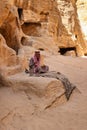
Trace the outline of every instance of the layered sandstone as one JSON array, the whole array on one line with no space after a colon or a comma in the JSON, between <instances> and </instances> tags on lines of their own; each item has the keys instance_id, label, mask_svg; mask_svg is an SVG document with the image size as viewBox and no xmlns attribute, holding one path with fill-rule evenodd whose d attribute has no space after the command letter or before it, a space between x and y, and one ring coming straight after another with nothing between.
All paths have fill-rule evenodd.
<instances>
[{"instance_id":1,"label":"layered sandstone","mask_svg":"<svg viewBox=\"0 0 87 130\"><path fill-rule=\"evenodd\" d=\"M55 79L51 79L38 77L29 77L29 75L24 73L17 74L12 76L9 76L9 78L12 82L13 83L11 87L0 87L0 129L3 130L10 130L8 129L15 130L26 129L33 130L37 129L38 130L48 130L48 126L51 130L58 130L58 128L61 130L71 130L69 129L75 130L79 130L79 129L83 130L87 130L87 101L87 81L87 74L86 70L87 60L82 58L66 57L58 55L59 56L51 56L47 57L46 61L48 61L46 63L50 65L50 69L52 70L59 71L63 73L69 77L70 81L72 81L76 85L78 89L73 93L69 101L66 103L65 97L62 94L62 98L56 98L65 91L60 82L61 81L56 81Z\"/></svg>"},{"instance_id":2,"label":"layered sandstone","mask_svg":"<svg viewBox=\"0 0 87 130\"><path fill-rule=\"evenodd\" d=\"M86 55L87 49L84 38L83 32L82 32L77 11L79 11L76 5L76 0L62 0L64 1L58 0L55 1L51 0L47 0L43 1L37 0L4 0L0 1L0 2L0 33L1 35L0 48L2 48L0 52L1 54L0 59L1 65L10 66L14 65L12 66L23 64L23 68L25 68L24 62L25 60L24 52L23 51L22 46L26 45L36 48L34 49L45 50L51 52L52 54L60 52L60 54L78 56ZM79 5L79 0L77 0L77 5ZM6 49L5 54L3 48L5 48ZM2 43L4 42L5 44ZM1 47L4 46L6 47Z\"/></svg>"},{"instance_id":3,"label":"layered sandstone","mask_svg":"<svg viewBox=\"0 0 87 130\"><path fill-rule=\"evenodd\" d=\"M80 129L87 130L87 95L87 75L86 70L87 60L81 58L69 57L65 57L58 55L57 56L58 52L64 55L79 56L86 55L87 51L84 37L77 12L77 8L76 1L79 2L79 0L0 0L0 130L37 130L58 130L58 128L61 130L69 130L71 129L76 130ZM45 62L49 67L51 72L53 72L53 76L50 78L46 77L29 77L29 74L24 73L14 74L24 70L27 65L26 58L30 58L36 49L39 49L45 60ZM74 93L71 95L70 99L66 104L66 92L64 86L65 84L59 80L53 79L54 75L57 79L59 78L55 75L53 71L60 72L65 75L69 78L70 82L74 83L78 89L75 89ZM71 85L66 80L68 87ZM61 77L62 81L64 79Z\"/></svg>"},{"instance_id":4,"label":"layered sandstone","mask_svg":"<svg viewBox=\"0 0 87 130\"><path fill-rule=\"evenodd\" d=\"M51 47L57 45L60 50L61 53L63 53L63 51L66 52L71 50L75 52L77 56L79 56L83 55L87 52L87 48L84 39L83 34L79 21L77 12L76 1L64 1L66 0L60 1L61 0L54 1L50 0L40 1L29 0L27 4L24 4L24 2L25 1L19 1L15 2L17 3L16 5L18 8L21 24L22 28L24 33L29 36L29 40L25 41L27 40L23 39L23 44L33 44L37 49L42 47L42 48L46 50L46 49L47 48L42 45L44 44L49 48L50 41L52 41ZM48 39L48 41L46 43L44 39ZM26 6L22 6L24 5L28 5ZM62 48L62 52L61 52L61 48ZM26 7L26 9L24 8ZM57 50L58 52L58 49Z\"/></svg>"},{"instance_id":5,"label":"layered sandstone","mask_svg":"<svg viewBox=\"0 0 87 130\"><path fill-rule=\"evenodd\" d=\"M24 67L25 62L24 64L23 62L25 61L26 63L25 58L24 53L22 49L21 42L21 37L23 36L23 32L22 32L18 16L17 9L16 7L12 5L13 4L9 2L11 1L7 1L3 0L4 1L0 1L0 17L1 15L0 20L0 68L4 70L3 71L7 74L7 73L11 73L11 74L16 72L20 70L21 71Z\"/></svg>"},{"instance_id":6,"label":"layered sandstone","mask_svg":"<svg viewBox=\"0 0 87 130\"><path fill-rule=\"evenodd\" d=\"M77 6L77 11L80 23L84 36L84 38L86 41L87 43L87 1L85 0L78 0L76 4Z\"/></svg>"}]
</instances>

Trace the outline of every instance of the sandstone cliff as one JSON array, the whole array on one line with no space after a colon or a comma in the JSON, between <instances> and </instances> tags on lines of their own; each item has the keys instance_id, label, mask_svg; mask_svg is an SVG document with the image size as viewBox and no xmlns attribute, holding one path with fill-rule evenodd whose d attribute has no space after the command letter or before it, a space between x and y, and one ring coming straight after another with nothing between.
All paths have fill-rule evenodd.
<instances>
[{"instance_id":1,"label":"sandstone cliff","mask_svg":"<svg viewBox=\"0 0 87 130\"><path fill-rule=\"evenodd\" d=\"M78 13L80 9L81 1L80 2L75 0L47 0L41 1L43 0L4 0L0 1L0 40L0 60L1 63L0 66L4 65L6 67L12 66L16 66L19 70L23 69L27 65L23 62L26 61L25 55L23 50L23 46L26 45L31 46L37 49L49 51L53 53L58 53L66 55L75 55L80 56L85 55L87 54L86 35L84 36L83 31L82 33L82 28L80 25L80 20L82 20L81 18L79 21ZM76 1L77 3L78 6L76 6Z\"/></svg>"},{"instance_id":2,"label":"sandstone cliff","mask_svg":"<svg viewBox=\"0 0 87 130\"><path fill-rule=\"evenodd\" d=\"M86 40L87 43L87 12L86 14L87 10L87 1L85 0L78 0L76 4L77 8L78 17L79 17L80 24L84 35L83 35L85 40Z\"/></svg>"},{"instance_id":3,"label":"sandstone cliff","mask_svg":"<svg viewBox=\"0 0 87 130\"><path fill-rule=\"evenodd\" d=\"M75 58L77 56L82 56L87 55L87 46L86 44L87 34L84 28L87 26L86 16L82 17L84 13L80 10L86 11L86 0L76 0L0 0L0 130L63 130L87 130L87 67L87 60L83 58L79 57ZM48 65L50 69L50 72L42 75L37 75L40 77L30 76L24 72L24 71L27 66L27 59L29 59L36 49L40 50L42 55L42 60L44 57L46 65ZM66 83L69 89L71 85L71 81L76 86L76 89L72 89L72 91L68 91L71 90L66 88ZM74 57L65 57L60 55L70 55ZM67 77L70 81L70 82L67 81ZM67 92L69 92L67 99ZM60 78L59 76L54 74L59 74Z\"/></svg>"}]
</instances>

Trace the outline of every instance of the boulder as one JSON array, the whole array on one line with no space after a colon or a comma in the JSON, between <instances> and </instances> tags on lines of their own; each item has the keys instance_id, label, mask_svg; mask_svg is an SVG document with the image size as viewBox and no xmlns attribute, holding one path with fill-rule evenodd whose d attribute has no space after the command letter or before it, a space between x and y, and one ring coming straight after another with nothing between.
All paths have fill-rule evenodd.
<instances>
[{"instance_id":1,"label":"boulder","mask_svg":"<svg viewBox=\"0 0 87 130\"><path fill-rule=\"evenodd\" d=\"M15 92L24 91L28 98L41 109L44 110L42 109L47 109L48 107L52 107L63 103L67 101L66 95L65 94L65 90L63 85L61 81L53 78L45 77L47 78L43 77L35 77L37 76L29 77L28 75L21 73L23 74L17 74L13 76L8 77L8 80L13 84L12 87ZM60 101L61 99L61 103Z\"/></svg>"}]
</instances>

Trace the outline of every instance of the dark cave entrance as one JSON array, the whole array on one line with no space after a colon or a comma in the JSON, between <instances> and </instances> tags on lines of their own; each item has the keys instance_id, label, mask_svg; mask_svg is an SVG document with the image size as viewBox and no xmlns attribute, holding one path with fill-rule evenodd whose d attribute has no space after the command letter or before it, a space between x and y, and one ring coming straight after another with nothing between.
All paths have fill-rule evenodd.
<instances>
[{"instance_id":1,"label":"dark cave entrance","mask_svg":"<svg viewBox=\"0 0 87 130\"><path fill-rule=\"evenodd\" d=\"M75 56L76 54L77 56L76 49L75 47L70 47L66 48L60 48L59 52L60 52L61 55L64 55L66 52L73 51L75 52Z\"/></svg>"},{"instance_id":2,"label":"dark cave entrance","mask_svg":"<svg viewBox=\"0 0 87 130\"><path fill-rule=\"evenodd\" d=\"M23 14L23 9L22 8L18 8L18 15L20 20L22 20Z\"/></svg>"},{"instance_id":3,"label":"dark cave entrance","mask_svg":"<svg viewBox=\"0 0 87 130\"><path fill-rule=\"evenodd\" d=\"M21 40L22 45L25 45L25 41L26 41L25 37L22 37Z\"/></svg>"},{"instance_id":4,"label":"dark cave entrance","mask_svg":"<svg viewBox=\"0 0 87 130\"><path fill-rule=\"evenodd\" d=\"M22 25L22 29L25 34L29 36L34 36L38 37L41 36L40 29L41 31L41 23L35 23L29 22L31 23L25 23Z\"/></svg>"},{"instance_id":5,"label":"dark cave entrance","mask_svg":"<svg viewBox=\"0 0 87 130\"><path fill-rule=\"evenodd\" d=\"M18 51L20 47L18 43L17 37L12 37L13 35L12 36L13 32L12 34L12 29L10 25L8 24L4 26L1 26L0 28L0 32L6 41L7 46L13 49L13 51L14 49L17 55L18 53Z\"/></svg>"},{"instance_id":6,"label":"dark cave entrance","mask_svg":"<svg viewBox=\"0 0 87 130\"><path fill-rule=\"evenodd\" d=\"M37 50L44 51L44 48L40 48Z\"/></svg>"},{"instance_id":7,"label":"dark cave entrance","mask_svg":"<svg viewBox=\"0 0 87 130\"><path fill-rule=\"evenodd\" d=\"M85 53L85 56L87 56L87 53Z\"/></svg>"}]
</instances>

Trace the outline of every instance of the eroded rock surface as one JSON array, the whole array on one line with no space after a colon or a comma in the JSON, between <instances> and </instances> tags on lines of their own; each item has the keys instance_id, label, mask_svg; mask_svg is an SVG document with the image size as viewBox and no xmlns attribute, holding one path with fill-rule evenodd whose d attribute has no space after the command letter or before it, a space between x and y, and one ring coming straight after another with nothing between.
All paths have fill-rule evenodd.
<instances>
[{"instance_id":1,"label":"eroded rock surface","mask_svg":"<svg viewBox=\"0 0 87 130\"><path fill-rule=\"evenodd\" d=\"M28 1L27 9L21 8L23 9L20 9L20 5L18 6L19 10L21 24L23 31L26 35L30 36L30 41L28 41L24 40L23 44L30 44L32 43L33 47L36 43L36 46L34 47L38 48L42 46L44 50L45 49L46 51L46 48L42 45L45 44L48 48L49 51L49 45L51 42L51 45L55 46L55 43L60 49L62 48L65 50L67 48L75 52L77 56L81 56L85 54L87 50L86 44L84 40L83 34L79 21L77 12L76 1L68 1L62 0L64 1L56 0L58 1L45 0L44 2L42 1L35 1L29 0L31 1ZM46 43L44 39L49 39ZM42 41L43 39L43 43Z\"/></svg>"},{"instance_id":2,"label":"eroded rock surface","mask_svg":"<svg viewBox=\"0 0 87 130\"><path fill-rule=\"evenodd\" d=\"M61 106L66 102L66 98L64 86L63 82L55 79L49 78L34 77L29 78L29 76L23 75L18 75L8 78L5 76L14 74L24 70L27 64L25 54L26 52L27 58L30 57L29 53L33 53L37 48L45 53L45 51L50 52L50 53L47 57L51 54L58 54L58 52L63 55L83 56L87 54L86 35L83 35L82 22L80 27L80 21L86 21L86 17L78 17L78 13L86 6L83 6L85 2L77 0L77 6L76 4L76 0L45 0L0 0L0 112L0 130L20 130L29 129L38 130L45 129L43 125L38 123L39 121L46 125L45 120L41 119L37 120L41 113L57 106ZM46 129L48 130L48 126L50 126L49 129L51 130L60 128L61 130L64 128L63 125L57 125L58 123L58 117L62 117L59 121L65 124L67 115L64 122L61 120L65 116L65 110L64 109L63 115L59 112L54 125L47 124ZM84 79L85 70L83 70L82 74L82 82L83 84L82 89L87 84L83 83ZM66 109L69 113L72 108L73 110L73 106L78 106L76 101L77 104L70 105L71 109ZM64 65L60 63L63 69L67 68L67 63ZM29 46L30 50L27 49L23 50L25 45ZM55 118L51 120L50 116L46 121L52 122ZM76 123L78 112L77 110L77 116L75 112L74 115L76 115L75 122ZM85 122L80 129L84 126L84 130L86 130ZM82 104L82 100L87 96L83 96L83 98L80 97ZM79 108L85 109L81 104ZM81 116L81 121L83 116L87 119L84 115L79 115ZM72 123L72 118L69 117L68 120L71 119L71 125ZM67 124L67 129L71 130ZM82 65L79 69L79 72L82 67ZM72 117L73 117L72 110L71 112ZM32 124L29 126L29 122ZM80 75L78 72L78 77ZM84 15L81 12L80 14ZM58 113L56 112L55 116ZM66 115L68 114L66 111ZM35 121L35 125L33 125L34 123ZM69 107L64 107L67 108Z\"/></svg>"},{"instance_id":3,"label":"eroded rock surface","mask_svg":"<svg viewBox=\"0 0 87 130\"><path fill-rule=\"evenodd\" d=\"M44 50L57 54L58 52L61 54L65 55L69 55L80 56L85 55L87 50L83 34L80 24L79 19L77 12L77 10L76 1L68 1L62 0L64 1L56 0L58 1L48 0L43 1L35 0L7 0L4 0L0 1L0 32L1 36L0 36L2 40L0 40L0 48L2 48L0 51L1 54L0 59L1 65L10 66L15 66L15 69L13 69L13 73L18 71L19 70L23 70L18 68L25 68L26 64L28 64L23 62L27 60L26 59L24 55L24 51L22 50L22 46L27 45L35 48L36 49ZM81 2L78 0L77 5L80 5ZM4 53L4 49L1 46L5 46L5 53ZM3 45L3 39L5 39L4 42L5 44ZM72 54L68 52L73 52L73 54ZM8 53L10 53L10 57L9 55ZM9 71L7 72L10 72L10 68ZM19 66L21 67L16 67Z\"/></svg>"},{"instance_id":4,"label":"eroded rock surface","mask_svg":"<svg viewBox=\"0 0 87 130\"><path fill-rule=\"evenodd\" d=\"M0 20L0 66L3 70L3 73L8 74L13 74L19 71L21 71L25 68L26 60L24 52L22 49L21 41L21 37L24 35L21 29L20 23L19 21L17 9L12 3L15 3L12 1L7 0L9 1L7 1L3 0L1 1L0 2L0 17L1 15Z\"/></svg>"},{"instance_id":5,"label":"eroded rock surface","mask_svg":"<svg viewBox=\"0 0 87 130\"><path fill-rule=\"evenodd\" d=\"M87 30L86 32L87 28L87 13L86 15L87 7L87 1L85 0L77 0L77 4L76 2L77 7L77 11L80 22L81 26L82 29L84 34L84 38L86 41L87 43Z\"/></svg>"}]
</instances>

